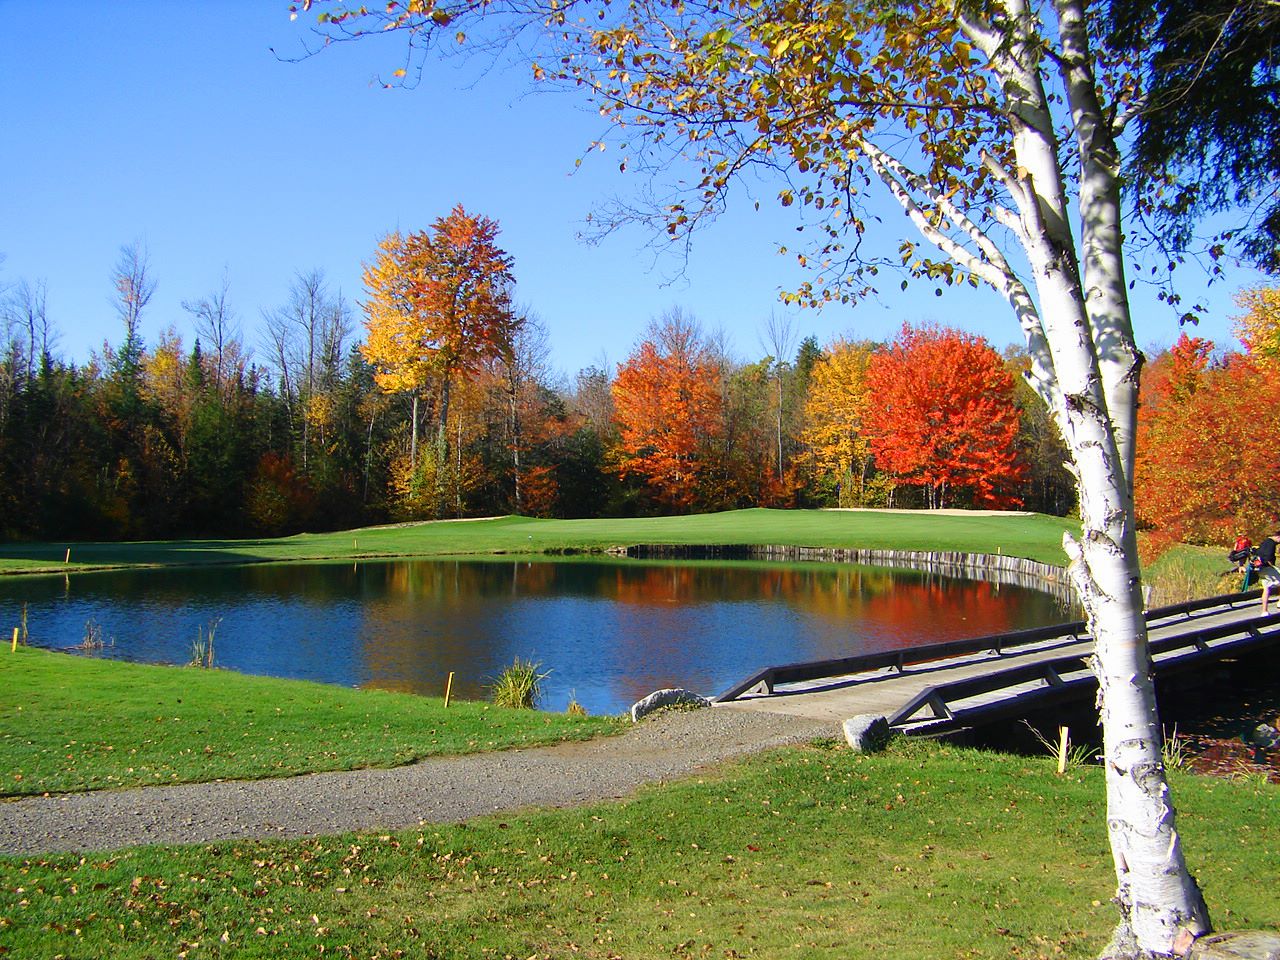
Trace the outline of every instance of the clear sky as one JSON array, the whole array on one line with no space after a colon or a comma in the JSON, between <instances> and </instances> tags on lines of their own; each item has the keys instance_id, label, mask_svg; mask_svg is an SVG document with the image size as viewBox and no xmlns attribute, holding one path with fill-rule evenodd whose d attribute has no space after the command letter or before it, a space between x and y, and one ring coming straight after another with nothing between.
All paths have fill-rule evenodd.
<instances>
[{"instance_id":1,"label":"clear sky","mask_svg":"<svg viewBox=\"0 0 1280 960\"><path fill-rule=\"evenodd\" d=\"M519 300L539 314L550 329L553 365L570 374L587 364L624 359L650 318L677 304L710 329L722 327L745 360L763 356L761 329L772 310L784 314L776 293L798 283L803 273L775 248L794 239L792 214L768 202L777 189L760 188L761 212L744 195L720 224L698 236L683 276L678 256L655 256L650 237L636 229L588 246L577 239L588 214L612 196L634 194L644 181L619 173L612 153L593 153L576 173L574 161L604 130L601 120L572 93L532 93L527 68L501 67L486 73L450 61L436 66L416 90L383 90L373 78L398 66L396 42L346 44L299 63L283 62L307 37L310 14L290 23L287 0L120 0L107 4L76 0L56 7L0 1L0 255L0 284L44 280L61 353L79 361L123 332L111 305L111 272L123 244L144 242L158 289L142 323L148 343L171 323L191 342L189 318L179 304L210 294L226 271L248 345L260 346L261 311L282 305L294 274L320 267L350 301L361 299L360 269L385 231L423 229L458 202L501 223L500 243L514 256ZM1005 303L990 291L946 291L940 299L926 283L901 292L898 277L887 277L881 298L855 306L798 312L794 324L802 335L885 338L904 322L937 321L982 334L998 349L1020 338ZM1206 298L1211 311L1197 333L1231 346L1231 294L1260 277L1243 269L1208 289L1195 266L1179 271L1179 289L1187 299ZM1139 286L1134 302L1139 342L1145 346L1170 344L1178 333L1175 315ZM885 205L881 231L890 252L910 230L896 209Z\"/></svg>"}]
</instances>

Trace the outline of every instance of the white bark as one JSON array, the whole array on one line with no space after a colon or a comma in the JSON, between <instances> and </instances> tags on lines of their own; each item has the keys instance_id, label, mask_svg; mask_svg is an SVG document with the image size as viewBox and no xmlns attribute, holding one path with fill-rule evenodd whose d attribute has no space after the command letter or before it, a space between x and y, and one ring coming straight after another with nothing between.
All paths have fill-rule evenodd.
<instances>
[{"instance_id":1,"label":"white bark","mask_svg":"<svg viewBox=\"0 0 1280 960\"><path fill-rule=\"evenodd\" d=\"M858 146L923 235L951 259L1001 292L1017 313L1035 366L1032 378L1051 407L1071 454L1079 488L1082 538L1065 540L1074 580L1096 642L1094 666L1100 682L1099 704L1105 751L1108 831L1116 867L1121 922L1110 950L1116 956L1163 957L1181 955L1194 937L1209 930L1207 910L1184 861L1161 755L1161 738L1139 582L1132 494L1137 388L1141 358L1134 344L1123 270L1118 150L1098 102L1081 0L1055 0L1060 48L1053 52L1071 116L1079 165L1078 209L1083 253L1077 251L1051 100L1043 84L1048 67L1033 13L1023 0L1006 0L998 22L962 18L962 29L997 77L1012 138L1014 169L1006 169L984 154L984 165L1009 196L1011 208L990 213L1015 236L1026 258L1035 299L988 235L945 197L869 141ZM943 232L928 211L939 210L953 227L951 235Z\"/></svg>"}]
</instances>

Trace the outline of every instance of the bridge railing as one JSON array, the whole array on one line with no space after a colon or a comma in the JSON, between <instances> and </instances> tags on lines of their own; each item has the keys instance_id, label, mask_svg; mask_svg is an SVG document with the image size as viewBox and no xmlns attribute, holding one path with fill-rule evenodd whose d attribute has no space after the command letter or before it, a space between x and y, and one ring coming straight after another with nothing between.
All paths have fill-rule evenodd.
<instances>
[{"instance_id":1,"label":"bridge railing","mask_svg":"<svg viewBox=\"0 0 1280 960\"><path fill-rule=\"evenodd\" d=\"M1187 616L1200 611L1217 607L1231 608L1247 605L1260 597L1262 591L1256 588L1248 591L1194 600L1147 610L1145 616L1148 622L1157 619L1164 619L1180 615Z\"/></svg>"},{"instance_id":2,"label":"bridge railing","mask_svg":"<svg viewBox=\"0 0 1280 960\"><path fill-rule=\"evenodd\" d=\"M1093 673L1084 668L1087 658L1073 655L1012 667L986 674L937 684L922 690L889 719L890 725L902 725L916 721L925 709L931 714L925 720L954 720L955 716L951 704L1039 680L1043 685L1037 689L1020 692L1017 697L967 711L970 717L980 710L988 719L993 713L1026 711L1032 702L1079 695L1081 687L1092 689L1098 681ZM1157 676L1177 667L1189 667L1201 662L1191 654L1212 654L1214 641L1230 640L1230 654L1245 653L1269 640L1280 623L1280 612L1249 621L1220 624L1156 639L1149 644ZM1170 658L1174 654L1187 655Z\"/></svg>"},{"instance_id":3,"label":"bridge railing","mask_svg":"<svg viewBox=\"0 0 1280 960\"><path fill-rule=\"evenodd\" d=\"M1043 644L1049 641L1075 642L1087 636L1085 621L1078 621L974 638L969 638L890 651L884 651L839 658L767 667L752 675L714 698L718 702L732 701L749 692L772 694L777 686L889 669L904 672L907 667L974 654L989 653L1000 656L1031 644ZM1243 605L1259 598L1260 590L1196 600L1151 609L1145 613L1147 621L1187 616L1206 609Z\"/></svg>"},{"instance_id":4,"label":"bridge railing","mask_svg":"<svg viewBox=\"0 0 1280 960\"><path fill-rule=\"evenodd\" d=\"M767 667L714 698L721 702L733 700L759 687L762 692L772 693L776 686L891 668L902 672L908 666L973 654L990 652L999 655L1012 648L1054 640L1073 642L1083 636L1084 620L976 638L969 638L890 651L885 651L840 658Z\"/></svg>"}]
</instances>

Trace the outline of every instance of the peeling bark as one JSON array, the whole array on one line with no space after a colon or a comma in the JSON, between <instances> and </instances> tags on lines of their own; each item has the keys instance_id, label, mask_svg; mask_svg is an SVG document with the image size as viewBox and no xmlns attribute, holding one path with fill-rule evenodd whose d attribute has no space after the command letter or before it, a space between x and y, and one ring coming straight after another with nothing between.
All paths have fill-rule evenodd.
<instances>
[{"instance_id":1,"label":"peeling bark","mask_svg":"<svg viewBox=\"0 0 1280 960\"><path fill-rule=\"evenodd\" d=\"M1184 862L1161 752L1162 743L1137 564L1132 488L1137 390L1142 359L1134 344L1123 269L1118 150L1098 102L1081 0L1055 0L1059 46L1049 59L1032 10L1021 0L996 5L1000 22L962 16L962 29L1002 84L1015 166L993 173L1009 194L1010 209L996 219L1013 232L1030 267L1026 286L1001 253L991 254L991 240L941 193L870 143L863 144L868 160L924 236L956 262L980 275L1004 294L1018 316L1036 366L1031 377L1049 403L1068 447L1080 494L1081 536L1064 540L1071 575L1097 646L1091 662L1099 680L1099 708L1104 740L1108 830L1117 877L1116 901L1122 917L1106 955L1129 958L1175 957L1210 926L1203 899ZM1050 64L1057 65L1071 116L1079 165L1079 217L1073 217L1062 167L1062 147L1054 133L1052 101L1043 84ZM939 230L928 211L941 210L978 250ZM1078 248L1071 223L1081 223Z\"/></svg>"}]
</instances>

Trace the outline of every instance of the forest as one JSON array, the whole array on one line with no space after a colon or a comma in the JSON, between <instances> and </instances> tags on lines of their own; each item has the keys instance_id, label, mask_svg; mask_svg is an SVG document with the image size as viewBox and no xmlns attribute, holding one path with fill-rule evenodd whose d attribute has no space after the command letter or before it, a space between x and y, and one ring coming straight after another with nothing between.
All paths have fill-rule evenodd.
<instances>
[{"instance_id":1,"label":"forest","mask_svg":"<svg viewBox=\"0 0 1280 960\"><path fill-rule=\"evenodd\" d=\"M954 328L905 325L890 343L840 339L822 344L776 314L760 324L764 356L745 360L676 305L654 319L623 362L562 375L553 366L545 323L532 308L513 302L515 264L500 247L498 223L458 207L421 232L389 235L370 248L363 301L353 304L331 290L321 269L296 274L285 303L266 310L260 343L246 343L228 279L206 296L184 301L197 337L187 344L172 326L148 344L139 332L155 285L145 248L124 246L110 281L120 325L116 337L81 364L59 355L42 283L11 282L0 313L0 535L7 539L143 539L182 536L267 536L385 522L508 514L568 517L674 514L744 507L960 507L1025 509L1065 515L1076 507L1067 453L1044 404L1023 378L1028 357ZM1139 427L1138 511L1154 542L1215 542L1274 521L1279 506L1273 486L1280 386L1271 372L1280 357L1280 290L1259 287L1239 294L1241 353L1188 335L1146 362Z\"/></svg>"}]
</instances>

